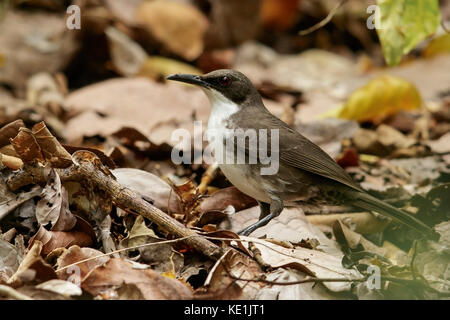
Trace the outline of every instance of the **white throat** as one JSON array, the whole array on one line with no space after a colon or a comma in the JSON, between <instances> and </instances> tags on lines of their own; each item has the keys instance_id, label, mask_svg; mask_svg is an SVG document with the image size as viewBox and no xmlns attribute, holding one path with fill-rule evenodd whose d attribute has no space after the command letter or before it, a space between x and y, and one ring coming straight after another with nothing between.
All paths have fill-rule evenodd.
<instances>
[{"instance_id":1,"label":"white throat","mask_svg":"<svg viewBox=\"0 0 450 320\"><path fill-rule=\"evenodd\" d=\"M203 89L209 99L211 104L211 111L208 123L208 130L212 129L216 129L220 130L222 129L226 129L226 120L228 120L230 116L237 112L239 109L238 105L224 96L220 93L214 90Z\"/></svg>"}]
</instances>

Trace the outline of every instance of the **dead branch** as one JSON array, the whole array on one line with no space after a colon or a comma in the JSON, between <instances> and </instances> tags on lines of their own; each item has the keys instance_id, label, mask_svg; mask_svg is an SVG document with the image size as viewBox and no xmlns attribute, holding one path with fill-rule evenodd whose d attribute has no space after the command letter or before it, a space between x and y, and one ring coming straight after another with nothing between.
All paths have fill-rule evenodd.
<instances>
[{"instance_id":1,"label":"dead branch","mask_svg":"<svg viewBox=\"0 0 450 320\"><path fill-rule=\"evenodd\" d=\"M123 186L117 182L109 171L101 163L96 155L88 151L84 151L80 150L75 152L72 156L74 164L64 169L55 169L63 182L68 181L79 181L88 180L109 195L116 206L122 209L134 212L152 221L164 231L178 238L186 237L184 242L209 258L216 260L222 255L223 251L221 248L204 238L195 236L197 235L193 230L189 229L165 213L144 200L141 196L132 190ZM8 179L7 184L10 189L14 191L25 185L32 184L37 184L45 182L44 167L37 165L31 165L17 171Z\"/></svg>"}]
</instances>

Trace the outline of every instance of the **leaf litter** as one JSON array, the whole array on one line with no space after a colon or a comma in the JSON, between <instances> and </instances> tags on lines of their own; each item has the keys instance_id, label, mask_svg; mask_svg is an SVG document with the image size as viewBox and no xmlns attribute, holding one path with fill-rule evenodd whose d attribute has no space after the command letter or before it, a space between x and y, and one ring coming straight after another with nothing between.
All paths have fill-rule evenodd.
<instances>
[{"instance_id":1,"label":"leaf litter","mask_svg":"<svg viewBox=\"0 0 450 320\"><path fill-rule=\"evenodd\" d=\"M263 0L261 21L255 14L256 2L243 5L240 1L213 2L208 10L194 1L134 1L80 2L87 27L81 32L62 32L63 8L52 8L48 2L30 1L37 11L9 8L2 23L6 28L0 36L0 192L0 283L15 289L21 298L46 299L277 299L432 299L449 297L449 222L450 118L448 56L445 37L433 40L416 56L394 68L380 67L377 49L368 57L331 45L327 28L300 41L286 31L295 26L299 19L287 2ZM202 73L225 67L244 71L260 91L268 109L323 148L368 192L404 210L429 224L442 235L437 243L417 238L417 234L374 213L320 203L303 203L295 208L285 208L281 215L246 238L235 233L255 221L260 213L255 201L232 186L214 164L176 165L170 159L174 144L170 136L175 128L184 128L193 133L193 120L208 120L208 102L199 90L164 82L164 77L172 73ZM367 48L374 45L366 30L358 33L349 27L349 33ZM370 286L374 270L380 274L380 287ZM301 14L308 19L318 14L301 5ZM257 36L262 29L278 36ZM383 49L391 39L382 34ZM319 50L311 41L325 45Z\"/></svg>"}]
</instances>

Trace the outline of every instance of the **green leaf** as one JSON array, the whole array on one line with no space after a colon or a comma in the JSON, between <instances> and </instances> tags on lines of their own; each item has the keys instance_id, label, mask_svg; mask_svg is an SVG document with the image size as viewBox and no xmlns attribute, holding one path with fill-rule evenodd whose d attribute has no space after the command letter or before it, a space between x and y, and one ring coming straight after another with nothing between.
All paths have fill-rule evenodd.
<instances>
[{"instance_id":1,"label":"green leaf","mask_svg":"<svg viewBox=\"0 0 450 320\"><path fill-rule=\"evenodd\" d=\"M377 32L381 43L385 59L388 65L395 65L399 63L403 55L412 50L418 43L437 30L441 20L438 0L376 0L380 10L380 24L377 28Z\"/></svg>"}]
</instances>

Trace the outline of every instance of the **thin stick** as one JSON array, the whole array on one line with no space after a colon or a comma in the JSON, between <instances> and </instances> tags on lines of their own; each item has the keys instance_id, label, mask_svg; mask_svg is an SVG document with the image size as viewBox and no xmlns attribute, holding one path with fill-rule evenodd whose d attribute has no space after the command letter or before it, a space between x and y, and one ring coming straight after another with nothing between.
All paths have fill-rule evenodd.
<instances>
[{"instance_id":1,"label":"thin stick","mask_svg":"<svg viewBox=\"0 0 450 320\"><path fill-rule=\"evenodd\" d=\"M303 36L313 32L324 26L329 23L334 16L338 10L347 0L342 0L336 4L329 13L326 18L321 21L315 25L307 29L299 31L298 34L301 36Z\"/></svg>"}]
</instances>

